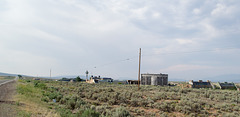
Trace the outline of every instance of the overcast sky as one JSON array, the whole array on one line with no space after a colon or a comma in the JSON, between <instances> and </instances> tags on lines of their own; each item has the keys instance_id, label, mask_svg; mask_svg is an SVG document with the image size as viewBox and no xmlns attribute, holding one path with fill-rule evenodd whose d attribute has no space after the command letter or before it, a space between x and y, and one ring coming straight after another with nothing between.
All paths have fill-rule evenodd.
<instances>
[{"instance_id":1,"label":"overcast sky","mask_svg":"<svg viewBox=\"0 0 240 117\"><path fill-rule=\"evenodd\" d=\"M52 69L52 76L65 75L83 75L87 69L91 75L99 75L109 77L116 79L131 78L137 78L138 70L138 60L139 48L142 48L142 73L169 73L169 79L173 78L190 79L198 79L226 74L239 74L240 68L240 1L238 0L36 0L0 0L0 72L14 73L38 76L49 76L49 69Z\"/></svg>"}]
</instances>

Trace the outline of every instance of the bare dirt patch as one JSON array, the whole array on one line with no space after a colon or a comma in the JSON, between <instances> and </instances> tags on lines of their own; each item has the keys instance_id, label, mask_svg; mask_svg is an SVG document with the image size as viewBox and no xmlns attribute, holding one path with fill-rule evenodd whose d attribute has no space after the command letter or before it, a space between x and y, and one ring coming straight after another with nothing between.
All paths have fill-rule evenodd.
<instances>
[{"instance_id":1,"label":"bare dirt patch","mask_svg":"<svg viewBox=\"0 0 240 117\"><path fill-rule=\"evenodd\" d=\"M13 101L13 97L16 93L16 83L17 82L13 81L11 82L10 82L6 84L1 85L0 88L0 116L3 117L11 117L16 116L16 111L15 107L16 103Z\"/></svg>"}]
</instances>

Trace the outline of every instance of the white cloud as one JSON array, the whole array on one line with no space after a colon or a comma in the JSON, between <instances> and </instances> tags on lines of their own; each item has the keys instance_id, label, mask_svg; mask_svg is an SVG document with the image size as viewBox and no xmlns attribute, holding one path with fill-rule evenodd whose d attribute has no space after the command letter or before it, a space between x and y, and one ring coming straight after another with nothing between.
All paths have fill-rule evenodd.
<instances>
[{"instance_id":1,"label":"white cloud","mask_svg":"<svg viewBox=\"0 0 240 117\"><path fill-rule=\"evenodd\" d=\"M169 72L179 72L186 71L191 72L193 70L199 70L206 69L204 70L208 69L212 69L214 68L210 66L196 65L173 65L175 66L171 66L165 69L161 69L164 71Z\"/></svg>"},{"instance_id":2,"label":"white cloud","mask_svg":"<svg viewBox=\"0 0 240 117\"><path fill-rule=\"evenodd\" d=\"M199 15L201 12L201 10L197 8L196 7L193 11L194 14Z\"/></svg>"},{"instance_id":3,"label":"white cloud","mask_svg":"<svg viewBox=\"0 0 240 117\"><path fill-rule=\"evenodd\" d=\"M193 44L195 42L193 40L183 39L176 39L176 41L180 44Z\"/></svg>"},{"instance_id":4,"label":"white cloud","mask_svg":"<svg viewBox=\"0 0 240 117\"><path fill-rule=\"evenodd\" d=\"M146 19L146 15L144 14L148 11L148 7L142 7L144 8L133 9L131 10L132 14L132 16L138 19L143 20L141 19Z\"/></svg>"},{"instance_id":5,"label":"white cloud","mask_svg":"<svg viewBox=\"0 0 240 117\"><path fill-rule=\"evenodd\" d=\"M215 10L214 8L211 12L211 15L218 17L224 17L229 16L227 17L232 17L234 16L230 16L236 12L235 10L239 10L236 8L238 6L229 6L225 4L221 3L217 3L219 4L216 4Z\"/></svg>"},{"instance_id":6,"label":"white cloud","mask_svg":"<svg viewBox=\"0 0 240 117\"><path fill-rule=\"evenodd\" d=\"M15 64L22 65L21 60L26 58L26 61L31 61L32 65L38 65L38 61L50 61L60 68L55 72L66 73L68 68L70 73L76 74L84 71L92 66L112 61L137 55L138 48L142 47L143 51L145 55L152 55L145 59L145 71L156 71L163 68L180 69L180 68L197 70L205 66L215 66L221 64L225 64L221 58L224 56L216 53L205 55L203 53L194 54L199 62L199 66L195 66L190 63L195 61L193 55L185 55L179 54L185 52L218 48L222 47L226 44L237 44L233 47L239 48L238 39L240 30L238 1L177 1L179 0L168 1L126 0L116 1L118 0L91 0L87 1L79 0L60 0L62 1L52 0L33 1L25 0L18 1L10 0L3 0L0 3L0 43L2 54L13 53L18 56L21 55L27 56L18 61L16 60ZM135 63L120 65L114 68L109 67L93 71L100 74L103 73L111 76L112 75L117 77L118 71L131 77L135 77L134 65L137 65L137 60L134 60ZM29 66L19 71L28 74L38 71L31 68L31 65L27 65ZM6 56L0 65L7 66L11 56ZM212 59L205 56L214 57L214 55L220 56L216 60L217 64L211 64ZM178 55L155 57L163 54L168 55L166 53L179 53ZM237 50L228 54L229 57L234 57ZM14 71L18 72L19 69L9 68L5 70ZM209 65L200 63L206 60ZM206 58L200 58L204 55Z\"/></svg>"}]
</instances>

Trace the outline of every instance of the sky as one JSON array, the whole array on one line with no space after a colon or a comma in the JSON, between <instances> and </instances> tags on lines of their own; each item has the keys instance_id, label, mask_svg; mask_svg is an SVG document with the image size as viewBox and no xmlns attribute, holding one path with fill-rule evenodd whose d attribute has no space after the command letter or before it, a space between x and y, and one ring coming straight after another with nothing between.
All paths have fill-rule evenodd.
<instances>
[{"instance_id":1,"label":"sky","mask_svg":"<svg viewBox=\"0 0 240 117\"><path fill-rule=\"evenodd\" d=\"M240 1L238 0L143 0L37 0L0 0L0 72L22 74L34 76L49 76L50 68L52 71L52 76L67 75L84 75L86 70L90 71L90 75L98 75L106 77L111 77L115 79L127 79L125 78L137 79L138 75L138 64L139 48L143 49L142 50L141 73L167 73L170 79L198 79L228 74L239 74L240 68Z\"/></svg>"}]
</instances>

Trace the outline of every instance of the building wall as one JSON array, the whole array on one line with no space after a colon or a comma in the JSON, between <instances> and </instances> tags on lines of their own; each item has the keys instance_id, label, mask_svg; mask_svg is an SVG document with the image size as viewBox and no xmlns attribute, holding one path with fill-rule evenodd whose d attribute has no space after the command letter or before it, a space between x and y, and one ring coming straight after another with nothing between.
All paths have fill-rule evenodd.
<instances>
[{"instance_id":1,"label":"building wall","mask_svg":"<svg viewBox=\"0 0 240 117\"><path fill-rule=\"evenodd\" d=\"M141 74L141 84L144 85L168 85L168 75L166 74Z\"/></svg>"},{"instance_id":2,"label":"building wall","mask_svg":"<svg viewBox=\"0 0 240 117\"><path fill-rule=\"evenodd\" d=\"M224 82L226 83L221 83L219 82L218 84L221 90L222 89L236 89L236 87L234 83L230 83Z\"/></svg>"},{"instance_id":3,"label":"building wall","mask_svg":"<svg viewBox=\"0 0 240 117\"><path fill-rule=\"evenodd\" d=\"M212 88L212 86L210 85L193 85L192 88Z\"/></svg>"},{"instance_id":4,"label":"building wall","mask_svg":"<svg viewBox=\"0 0 240 117\"><path fill-rule=\"evenodd\" d=\"M138 84L138 80L127 80L127 83L130 84ZM141 82L140 81L140 83L141 83Z\"/></svg>"},{"instance_id":5,"label":"building wall","mask_svg":"<svg viewBox=\"0 0 240 117\"><path fill-rule=\"evenodd\" d=\"M151 76L146 76L146 85L151 85Z\"/></svg>"},{"instance_id":6,"label":"building wall","mask_svg":"<svg viewBox=\"0 0 240 117\"><path fill-rule=\"evenodd\" d=\"M189 81L189 85L191 85L191 88L212 88L211 82L210 81L204 82L201 80L197 81L199 82L191 80Z\"/></svg>"}]
</instances>

